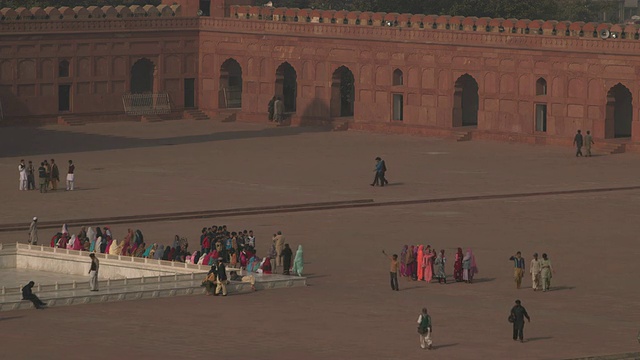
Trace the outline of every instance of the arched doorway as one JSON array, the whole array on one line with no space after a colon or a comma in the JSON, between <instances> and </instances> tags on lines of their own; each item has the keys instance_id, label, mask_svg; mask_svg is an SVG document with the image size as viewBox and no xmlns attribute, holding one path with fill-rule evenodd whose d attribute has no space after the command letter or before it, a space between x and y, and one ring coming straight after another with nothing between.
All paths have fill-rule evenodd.
<instances>
[{"instance_id":1,"label":"arched doorway","mask_svg":"<svg viewBox=\"0 0 640 360\"><path fill-rule=\"evenodd\" d=\"M135 62L131 69L131 75L130 92L134 94L151 93L153 92L154 82L154 73L155 67L152 61L146 58L142 58Z\"/></svg>"},{"instance_id":2,"label":"arched doorway","mask_svg":"<svg viewBox=\"0 0 640 360\"><path fill-rule=\"evenodd\" d=\"M284 62L277 68L276 73L275 95L283 100L284 104L285 112L290 113L294 113L296 110L297 86L297 74L295 70L288 62Z\"/></svg>"},{"instance_id":3,"label":"arched doorway","mask_svg":"<svg viewBox=\"0 0 640 360\"><path fill-rule=\"evenodd\" d=\"M331 117L352 117L354 114L354 103L355 95L354 76L351 70L345 66L341 66L334 72L332 77L331 98Z\"/></svg>"},{"instance_id":4,"label":"arched doorway","mask_svg":"<svg viewBox=\"0 0 640 360\"><path fill-rule=\"evenodd\" d=\"M455 83L453 111L453 126L477 126L478 122L479 97L478 94L478 85L475 79L468 74L465 74L459 77Z\"/></svg>"},{"instance_id":5,"label":"arched doorway","mask_svg":"<svg viewBox=\"0 0 640 360\"><path fill-rule=\"evenodd\" d=\"M242 70L240 65L234 58L229 58L222 64L220 72L220 82L219 89L220 93L219 104L220 108L242 108Z\"/></svg>"},{"instance_id":6,"label":"arched doorway","mask_svg":"<svg viewBox=\"0 0 640 360\"><path fill-rule=\"evenodd\" d=\"M606 117L605 126L605 138L626 138L631 136L633 114L632 95L628 88L619 83L610 89L607 95Z\"/></svg>"}]
</instances>

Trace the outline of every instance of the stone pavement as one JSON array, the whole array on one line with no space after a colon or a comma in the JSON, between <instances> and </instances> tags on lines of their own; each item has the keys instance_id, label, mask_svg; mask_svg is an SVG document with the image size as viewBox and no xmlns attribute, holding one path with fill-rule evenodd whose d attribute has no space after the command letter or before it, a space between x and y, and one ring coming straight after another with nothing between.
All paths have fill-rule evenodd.
<instances>
[{"instance_id":1,"label":"stone pavement","mask_svg":"<svg viewBox=\"0 0 640 360\"><path fill-rule=\"evenodd\" d=\"M637 208L640 190L609 193L588 193L385 207L119 225L113 228L117 236L125 235L127 227L141 228L147 241L169 243L175 234L187 235L193 245L202 226L225 223L232 229L253 229L258 235L258 253L265 254L273 231L282 230L293 248L303 244L309 286L223 298L199 296L58 308L42 311L23 311L0 315L0 337L7 342L2 352L11 358L68 358L53 333L89 334L100 341L79 341L72 347L77 354L90 353L97 359L130 358L201 358L207 356L274 359L480 359L562 359L637 352L640 289L635 285L640 253L636 235L640 230ZM111 134L111 149L55 155L56 159L68 157L103 170L90 170L83 174L88 191L47 194L17 192L16 157L0 159L2 195L6 205L1 210L5 223L28 219L36 208L40 217L54 219L135 214L367 198L386 200L639 185L640 174L635 153L576 160L568 149L478 142L456 143L423 138L355 133L294 132L288 129L259 129L254 124L170 123L93 125L71 130ZM405 243L424 243L447 251L450 276L455 248L472 246L481 272L474 284L426 284L400 280L401 292L391 292L388 282L388 261L380 251L399 253ZM546 293L515 289L509 256L520 249L528 261L532 252L548 252L556 270L553 281L554 290ZM515 298L520 298L533 319L525 328L526 343L513 343L506 318ZM435 351L419 350L415 321L421 307L428 306L434 322ZM184 138L198 134L211 138L172 146L116 146L148 132L156 140L163 134ZM392 187L371 188L372 158L379 155L387 159ZM37 130L74 139L65 128ZM24 233L0 233L0 241L11 242ZM86 151L92 149L64 143L64 151ZM24 346L35 336L38 346ZM3 137L15 130L3 129ZM530 286L528 275L523 284Z\"/></svg>"}]
</instances>

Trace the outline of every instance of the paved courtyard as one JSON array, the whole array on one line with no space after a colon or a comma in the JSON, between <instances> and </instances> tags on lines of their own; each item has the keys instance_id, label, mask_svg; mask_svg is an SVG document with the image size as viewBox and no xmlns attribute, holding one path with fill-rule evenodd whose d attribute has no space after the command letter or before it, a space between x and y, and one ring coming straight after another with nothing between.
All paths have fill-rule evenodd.
<instances>
[{"instance_id":1,"label":"paved courtyard","mask_svg":"<svg viewBox=\"0 0 640 360\"><path fill-rule=\"evenodd\" d=\"M292 247L303 244L309 287L268 291L223 298L197 296L13 312L0 315L0 335L8 358L68 359L70 355L55 334L75 334L74 354L90 354L97 359L130 358L199 358L213 354L219 357L285 359L417 359L427 357L441 359L560 359L640 351L638 342L640 289L636 286L640 252L636 234L640 233L639 190L631 190L378 207L115 225L115 237L123 237L128 227L141 228L148 242L169 243L175 234L187 236L194 245L203 225L224 224L233 229L252 229L257 233L259 254L266 253L272 232L282 229ZM571 149L485 142L458 143L427 138L348 132L327 132L312 128L272 128L249 124L179 121L148 124L128 123L90 125L82 127L0 128L0 186L2 223L28 222L34 214L44 221L246 207L251 206L368 199L376 202L619 187L640 185L639 155L627 154L575 159ZM402 245L422 243L446 250L449 260L446 271L451 275L455 247L473 247L480 271L475 284L429 284L400 280L401 292L391 292L388 282L388 262L380 250L399 253ZM22 158L40 161L54 157L60 165L72 158L77 165L78 191L43 194L17 191L17 162ZM531 292L529 276L525 277L526 288L515 290L509 256L520 249L529 261L532 252L548 252L556 270L552 292ZM525 328L526 343L513 343L506 318L514 300L520 298L533 319ZM428 352L419 349L415 322L420 309L427 305L433 318L435 350ZM374 156L386 158L392 187L370 188ZM0 232L0 242L25 241L26 232ZM40 241L50 238L54 230L41 230Z\"/></svg>"}]
</instances>

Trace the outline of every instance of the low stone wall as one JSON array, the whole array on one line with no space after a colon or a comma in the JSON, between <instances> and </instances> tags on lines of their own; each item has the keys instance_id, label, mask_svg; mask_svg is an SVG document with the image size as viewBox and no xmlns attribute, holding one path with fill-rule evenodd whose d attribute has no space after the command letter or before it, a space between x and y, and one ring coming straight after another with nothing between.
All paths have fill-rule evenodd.
<instances>
[{"instance_id":1,"label":"low stone wall","mask_svg":"<svg viewBox=\"0 0 640 360\"><path fill-rule=\"evenodd\" d=\"M87 275L91 262L87 251L76 251L36 245L17 244L5 245L0 248L0 269L7 268L14 268L74 275ZM95 254L100 262L99 275L100 279L115 279L152 277L179 274L201 273L208 271L209 267L205 266L133 257L102 254Z\"/></svg>"}]
</instances>

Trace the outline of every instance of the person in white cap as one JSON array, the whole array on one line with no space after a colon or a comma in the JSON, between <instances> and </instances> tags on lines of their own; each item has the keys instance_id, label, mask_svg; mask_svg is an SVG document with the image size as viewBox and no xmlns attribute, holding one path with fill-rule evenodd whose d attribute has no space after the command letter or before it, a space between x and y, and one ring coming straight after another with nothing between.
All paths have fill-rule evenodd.
<instances>
[{"instance_id":1,"label":"person in white cap","mask_svg":"<svg viewBox=\"0 0 640 360\"><path fill-rule=\"evenodd\" d=\"M37 217L33 217L33 219L30 225L29 234L29 244L33 245L37 245L38 240L37 227L37 221L38 221Z\"/></svg>"}]
</instances>

